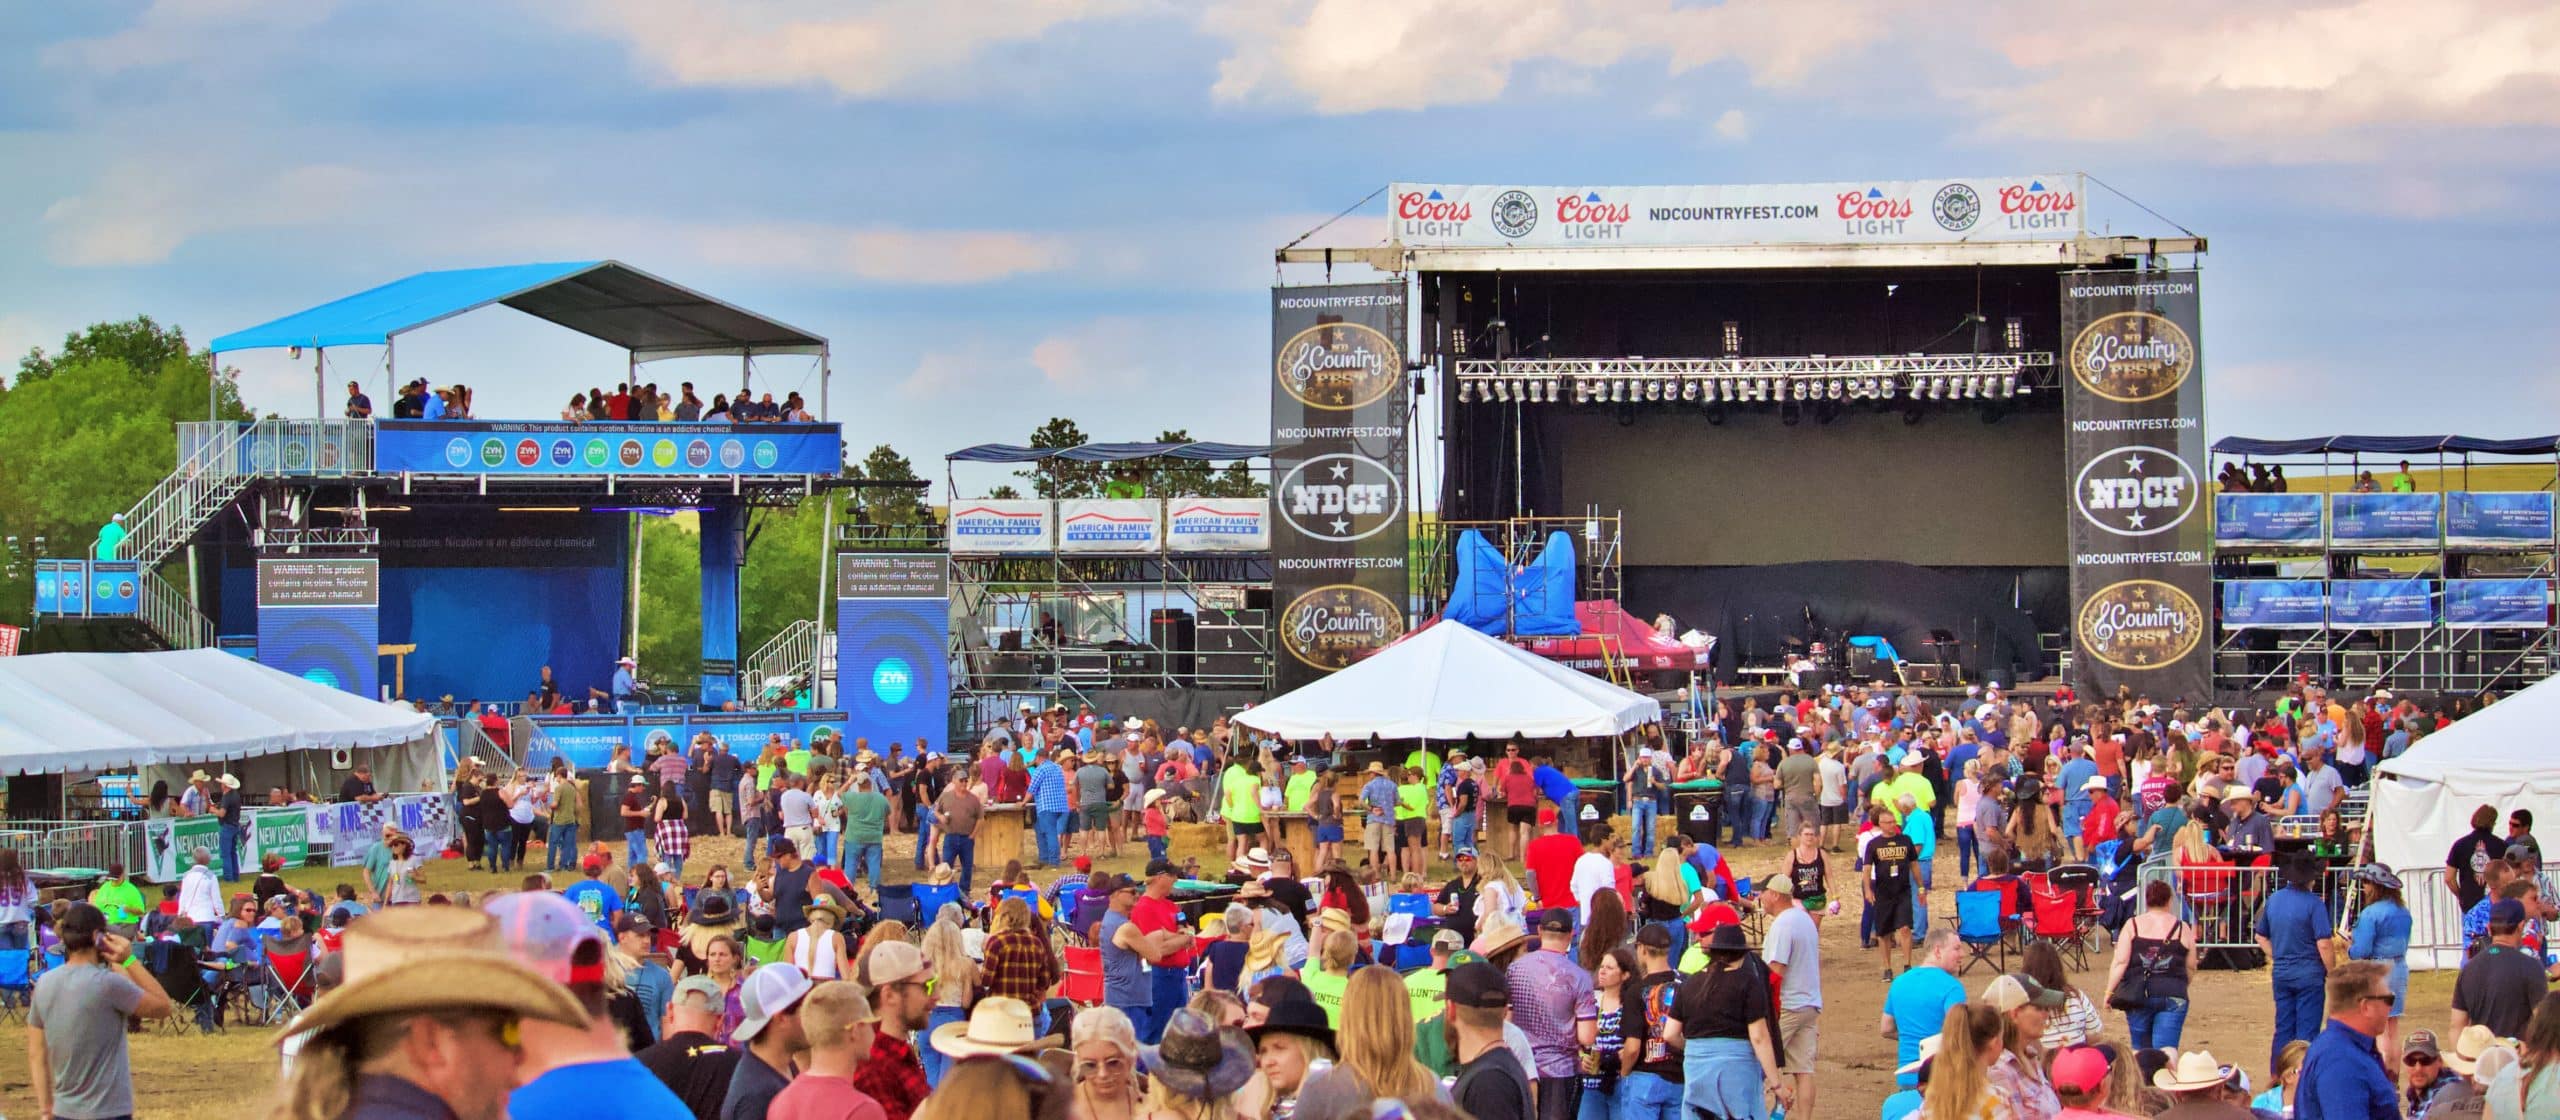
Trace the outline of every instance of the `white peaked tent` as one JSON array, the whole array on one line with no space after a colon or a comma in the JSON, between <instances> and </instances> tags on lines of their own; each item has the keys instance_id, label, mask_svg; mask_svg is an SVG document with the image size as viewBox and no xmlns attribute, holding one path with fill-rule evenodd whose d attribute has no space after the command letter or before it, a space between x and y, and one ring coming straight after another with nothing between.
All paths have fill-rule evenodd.
<instances>
[{"instance_id":1,"label":"white peaked tent","mask_svg":"<svg viewBox=\"0 0 2560 1120\"><path fill-rule=\"evenodd\" d=\"M1233 716L1236 723L1288 739L1313 739L1329 732L1338 739L1366 738L1454 740L1473 734L1481 738L1585 736L1606 738L1661 719L1660 704L1653 699L1561 666L1460 624L1434 624L1351 667Z\"/></svg>"},{"instance_id":2,"label":"white peaked tent","mask_svg":"<svg viewBox=\"0 0 2560 1120\"><path fill-rule=\"evenodd\" d=\"M2499 701L2418 742L2399 757L2380 763L2373 783L2369 824L2376 859L2404 875L2443 867L2452 844L2470 830L2470 815L2483 804L2497 808L2502 836L2505 816L2517 808L2530 809L2543 836L2560 823L2560 751L2554 748L2555 728L2560 728L2560 678L2547 679ZM2421 926L2451 924L2450 930L2417 929L2415 940L2421 944L2458 942L2458 920L2448 888L2429 888L2442 899L2418 897L2414 888L2408 901ZM2411 954L2412 967L2426 968L2422 954ZM2447 967L2460 962L2457 954L2447 959Z\"/></svg>"}]
</instances>

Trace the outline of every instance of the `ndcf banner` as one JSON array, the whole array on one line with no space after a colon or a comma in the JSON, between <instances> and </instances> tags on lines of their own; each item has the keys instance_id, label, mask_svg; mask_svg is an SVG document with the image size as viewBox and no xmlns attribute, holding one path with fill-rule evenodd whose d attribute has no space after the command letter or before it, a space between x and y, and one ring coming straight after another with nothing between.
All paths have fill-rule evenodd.
<instances>
[{"instance_id":1,"label":"ndcf banner","mask_svg":"<svg viewBox=\"0 0 2560 1120\"><path fill-rule=\"evenodd\" d=\"M2199 281L2195 271L2124 271L2069 272L2062 277L2063 384L2067 418L2066 467L2073 486L2071 597L2073 609L2074 683L2086 693L2112 696L2120 687L2164 703L2210 701L2210 550L2217 512L2206 507Z\"/></svg>"},{"instance_id":2,"label":"ndcf banner","mask_svg":"<svg viewBox=\"0 0 2560 1120\"><path fill-rule=\"evenodd\" d=\"M1283 288L1274 290L1272 392L1274 601L1278 609L1276 687L1285 692L1345 667L1405 634L1408 596L1408 386L1403 355L1407 290L1399 283Z\"/></svg>"}]
</instances>

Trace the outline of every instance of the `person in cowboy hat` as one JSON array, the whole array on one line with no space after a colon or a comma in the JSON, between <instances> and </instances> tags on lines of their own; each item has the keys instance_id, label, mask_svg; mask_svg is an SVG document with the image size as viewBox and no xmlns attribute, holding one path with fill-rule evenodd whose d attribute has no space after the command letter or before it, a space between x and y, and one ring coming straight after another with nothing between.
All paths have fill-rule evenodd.
<instances>
[{"instance_id":1,"label":"person in cowboy hat","mask_svg":"<svg viewBox=\"0 0 2560 1120\"><path fill-rule=\"evenodd\" d=\"M1220 1028L1204 1014L1185 1007L1174 1011L1165 1024L1161 1044L1140 1046L1139 1063L1152 1082L1144 1112L1196 1113L1201 1104L1222 1105L1247 1083L1256 1070L1253 1044L1239 1028Z\"/></svg>"},{"instance_id":2,"label":"person in cowboy hat","mask_svg":"<svg viewBox=\"0 0 2560 1120\"><path fill-rule=\"evenodd\" d=\"M1052 1047L1063 1041L1059 1035L1041 1036L1037 1033L1031 1009L1020 1000L1007 997L986 997L972 1008L969 1020L945 1024L934 1029L928 1040L935 1050L954 1060L982 1055L1022 1053Z\"/></svg>"},{"instance_id":3,"label":"person in cowboy hat","mask_svg":"<svg viewBox=\"0 0 2560 1120\"><path fill-rule=\"evenodd\" d=\"M601 709L606 714L618 713L637 691L635 675L637 664L635 659L625 655L616 661L616 667L611 677L610 691L589 687L590 699L603 701Z\"/></svg>"},{"instance_id":4,"label":"person in cowboy hat","mask_svg":"<svg viewBox=\"0 0 2560 1120\"><path fill-rule=\"evenodd\" d=\"M402 907L367 915L347 927L342 951L345 983L313 1003L281 1036L305 1039L280 1093L276 1115L296 1117L453 1117L459 1120L491 1120L504 1115L509 1094L519 1081L521 1022L544 1021L583 1030L590 1015L564 986L499 952L498 923L488 915L465 908Z\"/></svg>"},{"instance_id":5,"label":"person in cowboy hat","mask_svg":"<svg viewBox=\"0 0 2560 1120\"><path fill-rule=\"evenodd\" d=\"M2231 1087L2235 1068L2219 1063L2209 1051L2194 1051L2180 1054L2173 1063L2152 1075L2153 1086L2168 1095L2173 1103L2170 1109L2161 1113L2161 1120L2253 1120L2253 1115Z\"/></svg>"}]
</instances>

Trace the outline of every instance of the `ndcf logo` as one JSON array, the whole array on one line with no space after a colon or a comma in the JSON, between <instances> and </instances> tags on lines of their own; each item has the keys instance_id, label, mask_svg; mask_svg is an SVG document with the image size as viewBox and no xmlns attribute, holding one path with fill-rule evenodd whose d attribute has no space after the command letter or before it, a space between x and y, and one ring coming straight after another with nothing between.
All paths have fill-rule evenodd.
<instances>
[{"instance_id":1,"label":"ndcf logo","mask_svg":"<svg viewBox=\"0 0 2560 1120\"><path fill-rule=\"evenodd\" d=\"M1496 196L1490 208L1489 218L1495 230L1507 238L1516 239L1524 237L1536 227L1539 219L1539 206L1534 197L1524 190L1509 189Z\"/></svg>"},{"instance_id":2,"label":"ndcf logo","mask_svg":"<svg viewBox=\"0 0 2560 1120\"><path fill-rule=\"evenodd\" d=\"M1281 643L1293 657L1313 668L1327 672L1339 670L1403 637L1406 623L1396 604L1381 592L1354 585L1340 584L1318 587L1296 598L1283 611L1278 629Z\"/></svg>"},{"instance_id":3,"label":"ndcf logo","mask_svg":"<svg viewBox=\"0 0 2560 1120\"><path fill-rule=\"evenodd\" d=\"M1947 184L1939 190L1932 202L1932 218L1944 229L1951 232L1963 232L1973 227L1982 214L1982 202L1977 192L1967 184L1959 182Z\"/></svg>"},{"instance_id":4,"label":"ndcf logo","mask_svg":"<svg viewBox=\"0 0 2560 1120\"><path fill-rule=\"evenodd\" d=\"M1375 402L1397 388L1404 371L1398 343L1380 330L1360 323L1322 323L1298 332L1279 347L1275 359L1275 375L1284 391L1308 406L1328 410L1350 410Z\"/></svg>"},{"instance_id":5,"label":"ndcf logo","mask_svg":"<svg viewBox=\"0 0 2560 1120\"><path fill-rule=\"evenodd\" d=\"M1339 453L1314 457L1296 465L1282 478L1277 496L1281 514L1296 531L1305 536L1335 542L1357 541L1376 533L1403 516L1401 479L1383 464L1355 454Z\"/></svg>"},{"instance_id":6,"label":"ndcf logo","mask_svg":"<svg viewBox=\"0 0 2560 1120\"><path fill-rule=\"evenodd\" d=\"M2195 650L2203 637L2206 618L2194 598L2175 586L2158 580L2136 579L2109 585L2084 600L2075 616L2079 648L2106 665L2128 670L2148 670L2176 663Z\"/></svg>"},{"instance_id":7,"label":"ndcf logo","mask_svg":"<svg viewBox=\"0 0 2560 1120\"><path fill-rule=\"evenodd\" d=\"M2123 536L2145 536L2176 528L2194 512L2201 499L2196 476L2180 456L2160 448L2136 445L2113 450L2086 463L2075 482L2073 495L2083 518L2100 529Z\"/></svg>"},{"instance_id":8,"label":"ndcf logo","mask_svg":"<svg viewBox=\"0 0 2560 1120\"><path fill-rule=\"evenodd\" d=\"M2189 334L2168 317L2149 311L2129 311L2105 315L2083 329L2072 344L2069 360L2073 375L2095 395L2121 403L2139 403L2157 399L2176 391L2194 371L2197 356Z\"/></svg>"}]
</instances>

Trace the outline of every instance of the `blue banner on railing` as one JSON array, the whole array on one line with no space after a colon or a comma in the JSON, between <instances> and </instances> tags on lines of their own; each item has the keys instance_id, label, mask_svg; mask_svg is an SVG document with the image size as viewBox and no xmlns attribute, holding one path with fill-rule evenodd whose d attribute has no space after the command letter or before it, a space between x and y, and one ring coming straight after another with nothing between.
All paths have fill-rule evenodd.
<instances>
[{"instance_id":1,"label":"blue banner on railing","mask_svg":"<svg viewBox=\"0 0 2560 1120\"><path fill-rule=\"evenodd\" d=\"M89 564L90 603L88 612L94 617L131 617L139 613L139 564L135 560L95 561Z\"/></svg>"},{"instance_id":2,"label":"blue banner on railing","mask_svg":"<svg viewBox=\"0 0 2560 1120\"><path fill-rule=\"evenodd\" d=\"M2317 629L2325 624L2324 584L2316 579L2269 579L2264 580L2229 580L2221 583L2222 624L2227 629L2265 628L2276 629Z\"/></svg>"},{"instance_id":3,"label":"blue banner on railing","mask_svg":"<svg viewBox=\"0 0 2560 1120\"><path fill-rule=\"evenodd\" d=\"M2440 540L2439 517L2442 495L2433 493L2350 492L2331 495L2331 540L2334 545L2348 547L2396 547L2435 548Z\"/></svg>"},{"instance_id":4,"label":"blue banner on railing","mask_svg":"<svg viewBox=\"0 0 2560 1120\"><path fill-rule=\"evenodd\" d=\"M381 421L374 432L377 473L529 475L671 475L692 476L836 474L842 466L841 430L834 424L747 424L608 422L577 424L553 422Z\"/></svg>"},{"instance_id":5,"label":"blue banner on railing","mask_svg":"<svg viewBox=\"0 0 2560 1120\"><path fill-rule=\"evenodd\" d=\"M2384 580L2339 580L2329 584L2330 625L2335 628L2394 629L2425 628L2434 621L2433 582L2422 577Z\"/></svg>"},{"instance_id":6,"label":"blue banner on railing","mask_svg":"<svg viewBox=\"0 0 2560 1120\"><path fill-rule=\"evenodd\" d=\"M64 609L65 593L68 586L81 584L82 580L78 561L43 559L35 562L34 572L35 596L34 613L39 616L61 614L79 614L81 609Z\"/></svg>"},{"instance_id":7,"label":"blue banner on railing","mask_svg":"<svg viewBox=\"0 0 2560 1120\"><path fill-rule=\"evenodd\" d=\"M2549 491L2507 492L2481 492L2459 491L2446 495L2445 538L2449 547L2492 549L2513 547L2547 551L2554 543L2554 494Z\"/></svg>"},{"instance_id":8,"label":"blue banner on railing","mask_svg":"<svg viewBox=\"0 0 2560 1120\"><path fill-rule=\"evenodd\" d=\"M784 711L708 712L679 715L654 714L631 716L605 715L533 717L532 722L550 743L550 752L533 746L525 752L524 766L535 770L547 765L554 752L579 769L600 769L609 763L616 747L630 746L634 766L646 760L648 746L669 744L687 748L696 734L711 733L744 762L755 762L772 736L780 735L788 743L805 746L820 729L841 736L847 724L844 711ZM885 743L873 745L885 755Z\"/></svg>"},{"instance_id":9,"label":"blue banner on railing","mask_svg":"<svg viewBox=\"0 0 2560 1120\"><path fill-rule=\"evenodd\" d=\"M2315 493L2234 493L2215 496L2215 538L2217 545L2238 546L2317 548L2321 542L2322 518L2322 495Z\"/></svg>"},{"instance_id":10,"label":"blue banner on railing","mask_svg":"<svg viewBox=\"0 0 2560 1120\"><path fill-rule=\"evenodd\" d=\"M2548 625L2550 581L2540 579L2460 579L2445 582L2445 625L2455 628L2539 628Z\"/></svg>"}]
</instances>

